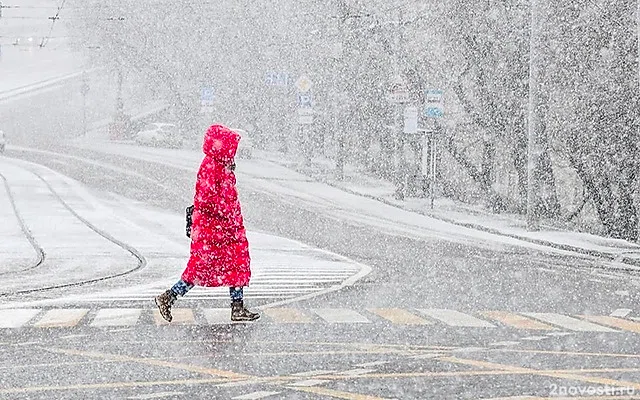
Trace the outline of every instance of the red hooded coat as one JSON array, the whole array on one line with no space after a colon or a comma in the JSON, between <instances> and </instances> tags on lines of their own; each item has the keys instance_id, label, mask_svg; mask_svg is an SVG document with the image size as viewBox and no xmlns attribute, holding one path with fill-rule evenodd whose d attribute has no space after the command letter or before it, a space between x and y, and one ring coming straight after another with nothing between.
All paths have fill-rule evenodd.
<instances>
[{"instance_id":1,"label":"red hooded coat","mask_svg":"<svg viewBox=\"0 0 640 400\"><path fill-rule=\"evenodd\" d=\"M203 144L204 158L198 172L195 191L192 229L191 234L191 254L186 268L181 277L186 282L201 286L248 286L251 275L249 249L236 187L235 175L230 166L233 162L240 138L238 134L221 125L213 125L206 132Z\"/></svg>"}]
</instances>

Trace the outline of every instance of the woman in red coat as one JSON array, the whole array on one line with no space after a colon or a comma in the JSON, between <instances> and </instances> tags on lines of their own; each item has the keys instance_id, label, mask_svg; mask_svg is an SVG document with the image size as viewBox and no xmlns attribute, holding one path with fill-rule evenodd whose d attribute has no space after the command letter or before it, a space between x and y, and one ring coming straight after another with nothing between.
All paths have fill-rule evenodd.
<instances>
[{"instance_id":1,"label":"woman in red coat","mask_svg":"<svg viewBox=\"0 0 640 400\"><path fill-rule=\"evenodd\" d=\"M195 285L209 287L228 286L231 290L231 321L251 321L259 318L259 314L251 312L243 306L243 287L248 285L251 275L248 243L236 187L234 159L240 138L239 134L221 125L213 125L206 132L203 143L204 158L198 171L192 217L190 258L180 280L170 289L155 298L156 303L164 320L172 321L171 308L178 296L183 296Z\"/></svg>"}]
</instances>

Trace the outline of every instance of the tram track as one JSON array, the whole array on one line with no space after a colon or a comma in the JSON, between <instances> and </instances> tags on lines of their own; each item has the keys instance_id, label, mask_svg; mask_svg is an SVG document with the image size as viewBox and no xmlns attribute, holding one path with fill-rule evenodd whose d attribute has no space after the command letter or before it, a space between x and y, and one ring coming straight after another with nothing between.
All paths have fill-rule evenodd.
<instances>
[{"instance_id":1,"label":"tram track","mask_svg":"<svg viewBox=\"0 0 640 400\"><path fill-rule=\"evenodd\" d=\"M1 272L0 276L3 276L11 274L21 273L36 269L44 263L46 256L44 249L39 244L25 223L17 207L13 193L5 176L0 172L0 178L3 181L3 185L6 191L14 214L23 233L26 237L35 252L36 256L35 260L31 264L26 267L11 271Z\"/></svg>"},{"instance_id":2,"label":"tram track","mask_svg":"<svg viewBox=\"0 0 640 400\"><path fill-rule=\"evenodd\" d=\"M143 254L134 247L114 237L106 231L98 227L82 216L72 207L69 204L44 177L33 169L22 167L38 178L47 188L58 202L72 215L84 225L101 237L110 242L123 249L137 260L134 267L121 272L91 278L78 280L71 282L49 285L42 287L23 289L0 293L0 297L9 297L19 295L28 294L66 288L75 287L101 282L129 275L141 270L147 265L147 261ZM23 231L34 248L38 256L37 262L27 268L16 271L12 271L9 273L21 273L32 270L45 265L45 251L39 244L21 217L8 181L4 175L0 174L10 198L11 203Z\"/></svg>"}]
</instances>

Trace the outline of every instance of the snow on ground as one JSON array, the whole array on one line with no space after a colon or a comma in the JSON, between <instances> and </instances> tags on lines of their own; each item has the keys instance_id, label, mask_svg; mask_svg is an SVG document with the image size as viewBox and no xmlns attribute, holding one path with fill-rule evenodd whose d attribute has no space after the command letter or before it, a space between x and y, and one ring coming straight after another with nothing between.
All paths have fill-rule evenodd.
<instances>
[{"instance_id":1,"label":"snow on ground","mask_svg":"<svg viewBox=\"0 0 640 400\"><path fill-rule=\"evenodd\" d=\"M72 207L77 212L85 214L96 212L95 201L89 201L74 187L68 186L66 182L38 167L25 168L23 162L18 165L0 159L0 172L6 179L16 206L16 212L23 220L30 233L45 252L44 268L36 266L10 274L10 261L3 259L2 294L12 292L67 284L76 279L88 279L92 276L102 276L121 273L136 266L137 262L128 251L94 232L92 228L70 211L67 206ZM14 229L11 244L15 242L17 247L23 246L26 234ZM103 212L98 220L95 215L90 217L97 223L110 220L112 216ZM1 195L5 204L8 202L9 191L3 190ZM35 252L32 248L25 255L30 256ZM18 216L6 220L15 222ZM51 183L51 188L41 177ZM66 200L61 200L56 196L60 196Z\"/></svg>"},{"instance_id":2,"label":"snow on ground","mask_svg":"<svg viewBox=\"0 0 640 400\"><path fill-rule=\"evenodd\" d=\"M369 225L388 233L416 236L426 240L437 238L458 242L481 244L487 247L506 245L524 246L544 251L552 251L562 254L574 254L573 250L586 254L604 253L613 259L622 256L629 258L640 258L640 246L620 240L609 239L578 232L551 230L528 232L522 219L491 214L476 207L466 206L446 200L436 199L436 210L431 211L428 199L410 199L406 201L393 200L394 187L386 181L366 176L354 169L347 169L347 179L339 183L331 179L328 173L314 179L295 170L296 162L285 155L256 151L252 160L237 160L237 174L240 185L249 185L252 190L258 190L282 196L282 200L296 198L296 205L318 209L341 220L348 220ZM180 168L195 174L202 157L201 150L180 150L142 147L129 144L111 143L107 141L80 141L75 142L76 146L102 152L121 155ZM631 267L608 262L609 267Z\"/></svg>"},{"instance_id":3,"label":"snow on ground","mask_svg":"<svg viewBox=\"0 0 640 400\"><path fill-rule=\"evenodd\" d=\"M0 249L0 263L3 267L3 292L44 288L134 270L139 263L127 248L133 249L143 257L144 265L127 276L127 287L115 286L106 283L82 294L26 303L30 305L55 303L115 300L148 302L155 295L178 280L188 258L189 240L184 235L184 217L151 208L147 205L107 193L97 193L89 190L77 182L42 166L12 159L0 159L0 173L6 177L20 215L40 246L45 249L46 257L44 264L25 272L8 269L16 256L16 249L21 249L22 263L27 262L34 252L25 242L25 235L20 229L15 215L6 215L9 228L3 228L3 245ZM355 281L371 271L368 267L322 250L318 250L298 242L259 232L249 232L252 260L253 278L246 294L255 298L271 299L274 304L336 290ZM190 298L228 298L227 288L204 289L195 288ZM4 190L0 192L0 204L10 204L8 191ZM9 308L25 305L5 302L0 308Z\"/></svg>"},{"instance_id":4,"label":"snow on ground","mask_svg":"<svg viewBox=\"0 0 640 400\"><path fill-rule=\"evenodd\" d=\"M393 184L385 180L369 176L353 167L345 167L345 178L341 181L336 180L331 173L327 173L328 163L324 159L310 168L302 165L298 160L280 153L259 152L260 157L291 169L303 171L309 175L340 189L404 209L449 222L526 241L555 246L559 248L576 250L594 254L599 253L607 254L616 259L623 257L632 262L640 258L640 245L617 239L613 239L582 232L569 231L554 227L542 225L541 230L534 232L527 230L524 216L512 214L492 214L480 205L471 205L443 198L436 198L431 209L431 200L427 198L407 198L401 201L394 198L396 188Z\"/></svg>"}]
</instances>

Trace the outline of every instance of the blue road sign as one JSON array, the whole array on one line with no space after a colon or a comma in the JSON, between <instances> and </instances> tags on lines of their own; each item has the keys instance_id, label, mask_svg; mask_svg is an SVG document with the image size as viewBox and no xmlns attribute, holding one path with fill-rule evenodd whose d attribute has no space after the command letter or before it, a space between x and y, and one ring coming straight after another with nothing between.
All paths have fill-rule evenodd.
<instances>
[{"instance_id":1,"label":"blue road sign","mask_svg":"<svg viewBox=\"0 0 640 400\"><path fill-rule=\"evenodd\" d=\"M265 84L268 86L277 86L284 87L288 86L289 82L289 78L288 73L284 72L278 72L270 71L265 74Z\"/></svg>"},{"instance_id":2,"label":"blue road sign","mask_svg":"<svg viewBox=\"0 0 640 400\"><path fill-rule=\"evenodd\" d=\"M213 87L202 87L200 92L201 106L206 107L211 107L214 105L215 95L215 91Z\"/></svg>"},{"instance_id":3,"label":"blue road sign","mask_svg":"<svg viewBox=\"0 0 640 400\"><path fill-rule=\"evenodd\" d=\"M204 101L213 101L215 97L215 92L213 87L203 87L201 90L201 100Z\"/></svg>"},{"instance_id":4,"label":"blue road sign","mask_svg":"<svg viewBox=\"0 0 640 400\"><path fill-rule=\"evenodd\" d=\"M423 110L423 116L429 118L438 118L443 117L444 113L444 109L442 100L443 94L443 90L435 89L425 90L425 106Z\"/></svg>"},{"instance_id":5,"label":"blue road sign","mask_svg":"<svg viewBox=\"0 0 640 400\"><path fill-rule=\"evenodd\" d=\"M312 108L313 103L313 99L311 93L309 92L305 92L307 93L298 93L297 96L298 104L299 108Z\"/></svg>"},{"instance_id":6,"label":"blue road sign","mask_svg":"<svg viewBox=\"0 0 640 400\"><path fill-rule=\"evenodd\" d=\"M426 107L424 110L423 114L425 117L432 118L438 118L443 116L444 114L441 108L433 107Z\"/></svg>"}]
</instances>

